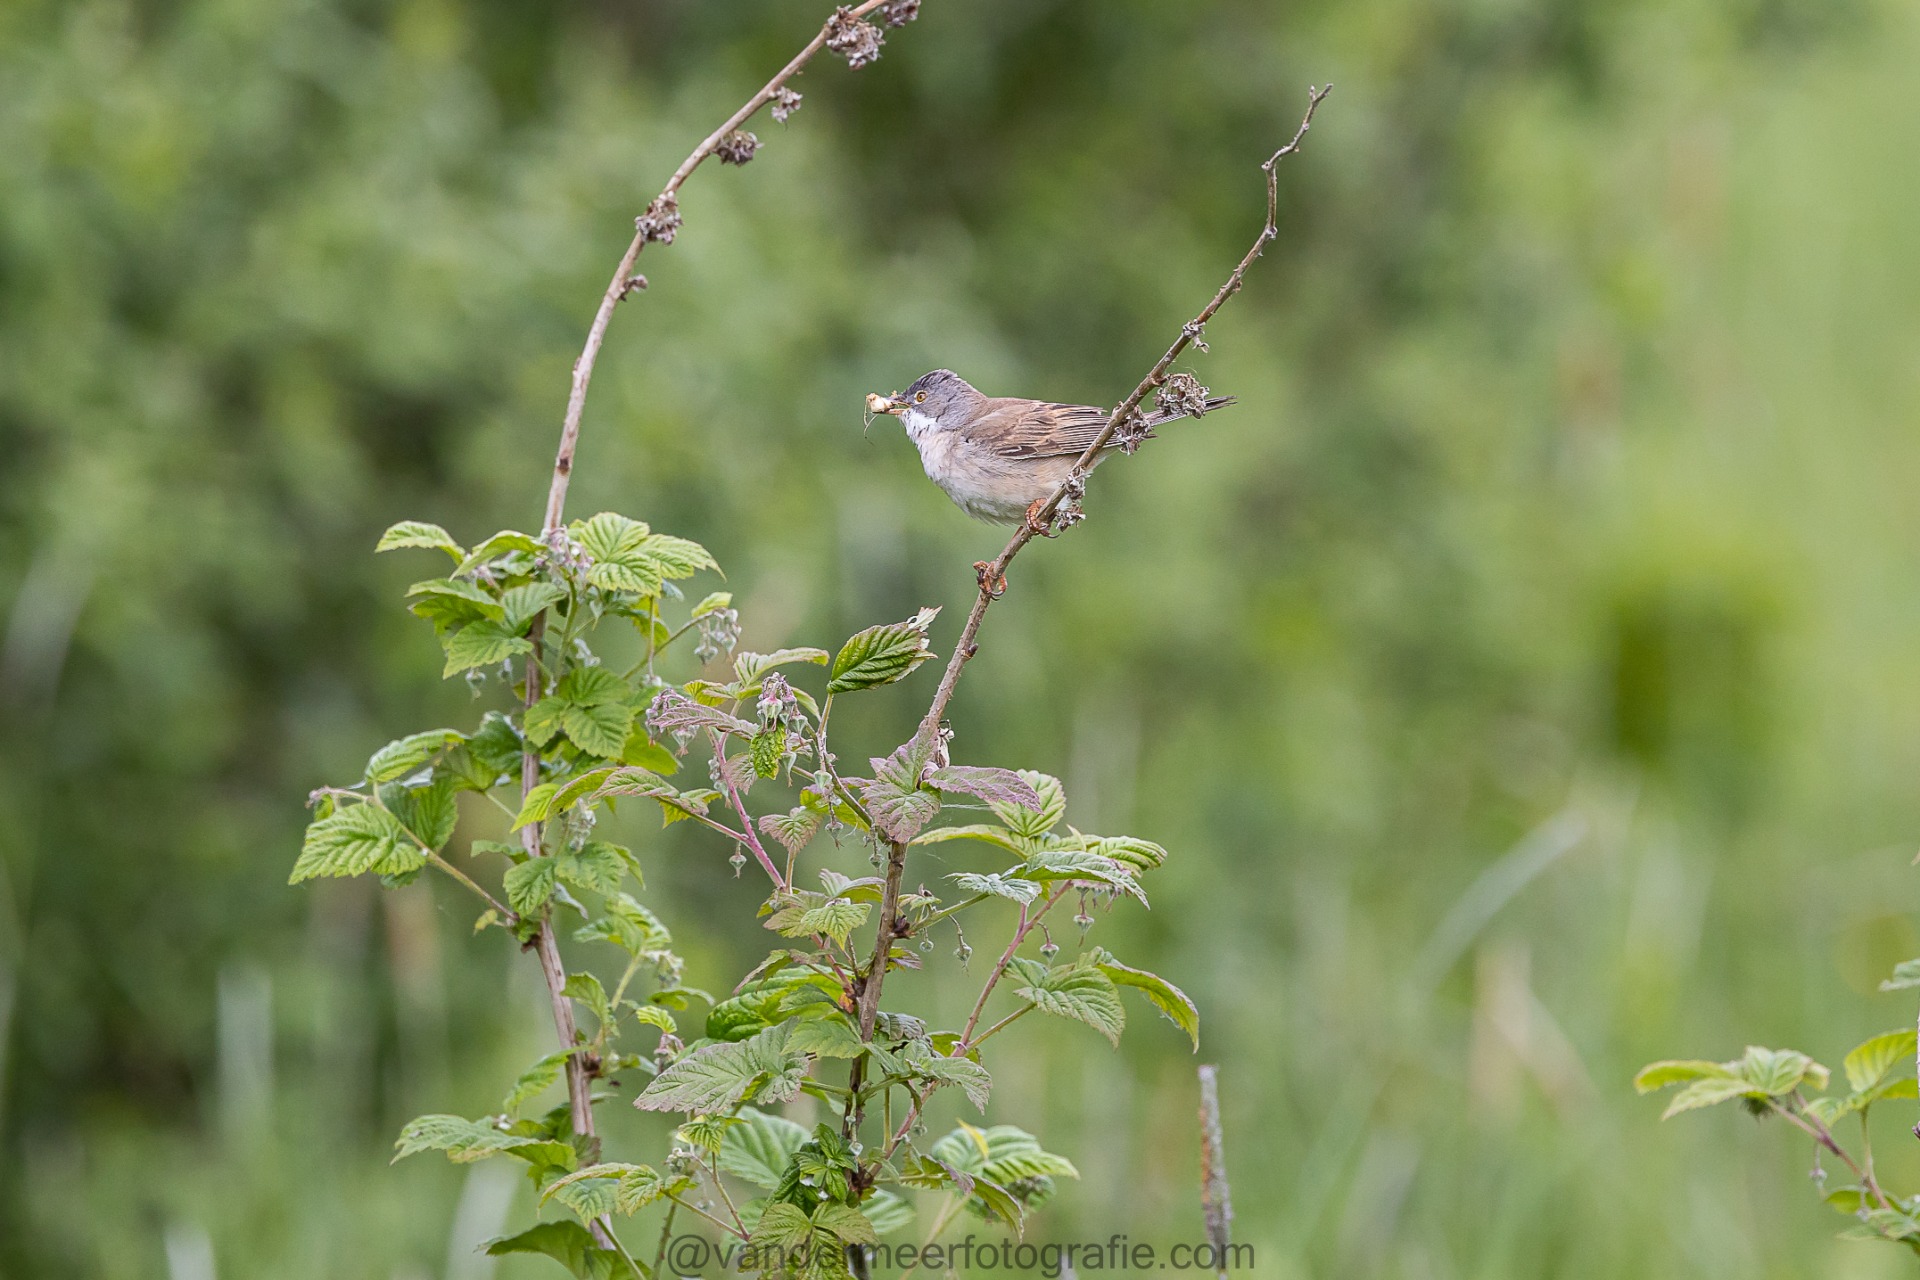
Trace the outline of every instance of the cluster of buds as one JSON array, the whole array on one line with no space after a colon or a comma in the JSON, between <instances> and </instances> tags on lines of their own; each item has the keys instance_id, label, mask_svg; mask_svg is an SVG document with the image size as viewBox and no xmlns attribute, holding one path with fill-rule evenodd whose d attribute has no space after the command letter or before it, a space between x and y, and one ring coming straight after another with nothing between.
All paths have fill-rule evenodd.
<instances>
[{"instance_id":1,"label":"cluster of buds","mask_svg":"<svg viewBox=\"0 0 1920 1280\"><path fill-rule=\"evenodd\" d=\"M565 527L561 526L549 530L545 537L546 550L538 558L543 565L571 574L582 574L592 566L592 557Z\"/></svg>"},{"instance_id":2,"label":"cluster of buds","mask_svg":"<svg viewBox=\"0 0 1920 1280\"><path fill-rule=\"evenodd\" d=\"M636 219L636 230L646 241L671 244L677 232L683 224L676 197L670 194L663 194L652 202L645 213Z\"/></svg>"},{"instance_id":3,"label":"cluster of buds","mask_svg":"<svg viewBox=\"0 0 1920 1280\"><path fill-rule=\"evenodd\" d=\"M1076 472L1069 477L1060 501L1056 506L1052 519L1053 526L1056 532L1066 530L1086 519L1082 504L1085 492L1086 475Z\"/></svg>"},{"instance_id":4,"label":"cluster of buds","mask_svg":"<svg viewBox=\"0 0 1920 1280\"><path fill-rule=\"evenodd\" d=\"M886 23L889 27L900 27L915 20L919 15L922 0L891 0L883 6L882 12Z\"/></svg>"},{"instance_id":5,"label":"cluster of buds","mask_svg":"<svg viewBox=\"0 0 1920 1280\"><path fill-rule=\"evenodd\" d=\"M774 91L771 100L770 113L776 122L783 123L801 106L803 94L782 85Z\"/></svg>"},{"instance_id":6,"label":"cluster of buds","mask_svg":"<svg viewBox=\"0 0 1920 1280\"><path fill-rule=\"evenodd\" d=\"M714 153L722 163L738 166L746 164L752 160L760 145L760 141L755 134L745 130L735 129L726 134L715 147Z\"/></svg>"},{"instance_id":7,"label":"cluster of buds","mask_svg":"<svg viewBox=\"0 0 1920 1280\"><path fill-rule=\"evenodd\" d=\"M797 699L786 678L777 671L764 676L756 707L761 727L768 730L776 728L802 729L806 723Z\"/></svg>"},{"instance_id":8,"label":"cluster of buds","mask_svg":"<svg viewBox=\"0 0 1920 1280\"><path fill-rule=\"evenodd\" d=\"M741 634L738 610L728 607L715 609L699 618L696 625L697 640L694 652L697 659L704 664L718 657L722 650L731 654Z\"/></svg>"},{"instance_id":9,"label":"cluster of buds","mask_svg":"<svg viewBox=\"0 0 1920 1280\"><path fill-rule=\"evenodd\" d=\"M584 802L573 805L567 812L565 820L568 847L576 852L583 848L590 838L597 821L596 815L591 807Z\"/></svg>"},{"instance_id":10,"label":"cluster of buds","mask_svg":"<svg viewBox=\"0 0 1920 1280\"><path fill-rule=\"evenodd\" d=\"M1169 376L1156 393L1156 405L1162 413L1178 416L1202 417L1208 410L1209 388L1201 384L1192 373L1178 372Z\"/></svg>"},{"instance_id":11,"label":"cluster of buds","mask_svg":"<svg viewBox=\"0 0 1920 1280\"><path fill-rule=\"evenodd\" d=\"M1113 444L1127 455L1132 455L1146 439L1152 438L1153 433L1144 416L1136 409L1130 411L1127 415L1117 426L1112 437Z\"/></svg>"},{"instance_id":12,"label":"cluster of buds","mask_svg":"<svg viewBox=\"0 0 1920 1280\"><path fill-rule=\"evenodd\" d=\"M841 6L829 21L826 47L845 58L851 68L856 69L878 60L884 39L882 31L871 23L853 18L851 7Z\"/></svg>"}]
</instances>

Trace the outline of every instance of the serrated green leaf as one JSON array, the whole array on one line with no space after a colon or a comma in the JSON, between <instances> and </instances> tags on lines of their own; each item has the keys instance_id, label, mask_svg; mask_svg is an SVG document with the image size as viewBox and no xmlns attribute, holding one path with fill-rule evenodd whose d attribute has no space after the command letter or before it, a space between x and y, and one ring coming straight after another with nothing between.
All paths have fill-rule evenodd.
<instances>
[{"instance_id":1,"label":"serrated green leaf","mask_svg":"<svg viewBox=\"0 0 1920 1280\"><path fill-rule=\"evenodd\" d=\"M796 808L785 814L771 814L763 816L759 822L760 830L775 839L791 854L797 854L806 847L820 828L824 820L823 812L802 806Z\"/></svg>"},{"instance_id":2,"label":"serrated green leaf","mask_svg":"<svg viewBox=\"0 0 1920 1280\"><path fill-rule=\"evenodd\" d=\"M1816 1088L1825 1088L1827 1081L1827 1070L1796 1050L1774 1050L1758 1046L1749 1046L1739 1065L1741 1075L1757 1093L1767 1096L1780 1096L1795 1091L1805 1079L1812 1079Z\"/></svg>"},{"instance_id":3,"label":"serrated green leaf","mask_svg":"<svg viewBox=\"0 0 1920 1280\"><path fill-rule=\"evenodd\" d=\"M753 1245L776 1250L783 1254L795 1252L810 1240L813 1230L812 1222L800 1208L788 1203L775 1203L767 1206L752 1234L751 1241Z\"/></svg>"},{"instance_id":4,"label":"serrated green leaf","mask_svg":"<svg viewBox=\"0 0 1920 1280\"><path fill-rule=\"evenodd\" d=\"M868 628L850 638L834 658L827 692L833 694L851 692L897 682L926 661L936 656L927 645L927 632L939 609L924 609L905 622Z\"/></svg>"},{"instance_id":5,"label":"serrated green leaf","mask_svg":"<svg viewBox=\"0 0 1920 1280\"><path fill-rule=\"evenodd\" d=\"M615 943L633 957L668 951L672 944L671 937L664 925L652 911L625 893L620 893L607 900L605 915L580 927L573 936L577 942L603 941Z\"/></svg>"},{"instance_id":6,"label":"serrated green leaf","mask_svg":"<svg viewBox=\"0 0 1920 1280\"><path fill-rule=\"evenodd\" d=\"M553 799L558 795L562 784L549 782L539 784L526 792L520 809L515 818L512 829L516 831L532 823L545 821L553 815Z\"/></svg>"},{"instance_id":7,"label":"serrated green leaf","mask_svg":"<svg viewBox=\"0 0 1920 1280\"><path fill-rule=\"evenodd\" d=\"M1867 1040L1845 1056L1843 1068L1850 1086L1855 1093L1865 1092L1878 1084L1897 1063L1914 1060L1916 1044L1916 1028L1909 1027L1884 1033Z\"/></svg>"},{"instance_id":8,"label":"serrated green leaf","mask_svg":"<svg viewBox=\"0 0 1920 1280\"><path fill-rule=\"evenodd\" d=\"M458 563L465 554L459 545L444 528L436 524L417 521L402 521L391 526L383 533L376 546L376 553L405 548L435 548L446 552Z\"/></svg>"},{"instance_id":9,"label":"serrated green leaf","mask_svg":"<svg viewBox=\"0 0 1920 1280\"><path fill-rule=\"evenodd\" d=\"M762 778L772 779L778 777L786 749L787 731L782 727L777 726L771 729L764 729L754 734L750 741L748 755L756 774Z\"/></svg>"},{"instance_id":10,"label":"serrated green leaf","mask_svg":"<svg viewBox=\"0 0 1920 1280\"><path fill-rule=\"evenodd\" d=\"M1125 865L1137 872L1157 868L1167 860L1167 851L1158 844L1133 837L1116 837L1089 837L1084 846L1087 852L1110 858Z\"/></svg>"},{"instance_id":11,"label":"serrated green leaf","mask_svg":"<svg viewBox=\"0 0 1920 1280\"><path fill-rule=\"evenodd\" d=\"M797 1094L806 1059L787 1051L785 1029L772 1027L740 1042L709 1044L686 1053L662 1071L641 1093L635 1104L644 1110L706 1112L728 1111L741 1103L764 1097L771 1101L785 1101Z\"/></svg>"},{"instance_id":12,"label":"serrated green leaf","mask_svg":"<svg viewBox=\"0 0 1920 1280\"><path fill-rule=\"evenodd\" d=\"M842 900L836 900L801 911L777 930L784 936L797 938L823 934L844 947L852 931L864 923L870 911L869 904Z\"/></svg>"},{"instance_id":13,"label":"serrated green leaf","mask_svg":"<svg viewBox=\"0 0 1920 1280\"><path fill-rule=\"evenodd\" d=\"M1097 966L1115 984L1139 989L1155 1006L1191 1038L1194 1050L1198 1048L1199 1012L1191 999L1177 987L1154 973L1129 967L1107 956Z\"/></svg>"},{"instance_id":14,"label":"serrated green leaf","mask_svg":"<svg viewBox=\"0 0 1920 1280\"><path fill-rule=\"evenodd\" d=\"M781 648L769 654L741 651L734 655L733 668L737 680L743 688L759 683L766 674L782 666L797 664L826 665L830 656L825 650L808 647Z\"/></svg>"},{"instance_id":15,"label":"serrated green leaf","mask_svg":"<svg viewBox=\"0 0 1920 1280\"><path fill-rule=\"evenodd\" d=\"M390 875L422 864L425 860L392 814L372 803L349 806L308 825L301 852L288 883L297 883L314 878L355 876L371 871Z\"/></svg>"},{"instance_id":16,"label":"serrated green leaf","mask_svg":"<svg viewBox=\"0 0 1920 1280\"><path fill-rule=\"evenodd\" d=\"M538 1254L552 1258L582 1280L641 1280L616 1251L601 1249L586 1226L574 1220L559 1220L540 1223L516 1235L496 1238L487 1243L486 1252L490 1257L514 1254Z\"/></svg>"},{"instance_id":17,"label":"serrated green leaf","mask_svg":"<svg viewBox=\"0 0 1920 1280\"><path fill-rule=\"evenodd\" d=\"M523 749L520 738L511 721L499 712L488 712L483 717L479 728L467 740L467 749L480 764L497 776L519 767Z\"/></svg>"},{"instance_id":18,"label":"serrated green leaf","mask_svg":"<svg viewBox=\"0 0 1920 1280\"><path fill-rule=\"evenodd\" d=\"M616 703L584 706L568 704L562 714L561 723L564 731L573 744L590 755L610 759L619 757L633 728L634 712L631 707Z\"/></svg>"},{"instance_id":19,"label":"serrated green leaf","mask_svg":"<svg viewBox=\"0 0 1920 1280\"><path fill-rule=\"evenodd\" d=\"M787 1119L749 1107L742 1109L740 1116L746 1123L729 1130L724 1137L718 1156L720 1168L770 1192L777 1187L794 1154L807 1139L808 1133L804 1127Z\"/></svg>"},{"instance_id":20,"label":"serrated green leaf","mask_svg":"<svg viewBox=\"0 0 1920 1280\"><path fill-rule=\"evenodd\" d=\"M1707 1078L1733 1078L1733 1072L1724 1064L1703 1060L1665 1060L1650 1064L1635 1075L1633 1083L1638 1093L1644 1094L1676 1084Z\"/></svg>"},{"instance_id":21,"label":"serrated green leaf","mask_svg":"<svg viewBox=\"0 0 1920 1280\"><path fill-rule=\"evenodd\" d=\"M1074 966L1049 971L1041 980L1017 989L1016 994L1044 1012L1080 1021L1098 1030L1116 1046L1125 1024L1125 1012L1112 979L1098 969Z\"/></svg>"},{"instance_id":22,"label":"serrated green leaf","mask_svg":"<svg viewBox=\"0 0 1920 1280\"><path fill-rule=\"evenodd\" d=\"M997 826L974 824L970 825L942 827L925 831L914 837L911 843L916 846L965 839L982 841L1025 856L1028 851L1009 831Z\"/></svg>"},{"instance_id":23,"label":"serrated green leaf","mask_svg":"<svg viewBox=\"0 0 1920 1280\"><path fill-rule=\"evenodd\" d=\"M608 997L604 987L596 976L591 973L582 971L569 974L563 986L562 993L565 997L585 1003L602 1026L613 1020Z\"/></svg>"},{"instance_id":24,"label":"serrated green leaf","mask_svg":"<svg viewBox=\"0 0 1920 1280\"><path fill-rule=\"evenodd\" d=\"M962 1123L957 1129L936 1142L931 1151L933 1157L961 1172L977 1176L984 1175L1004 1184L1037 1177L1080 1177L1077 1168L1067 1158L1046 1151L1032 1134L1011 1125L992 1126L984 1131Z\"/></svg>"},{"instance_id":25,"label":"serrated green leaf","mask_svg":"<svg viewBox=\"0 0 1920 1280\"><path fill-rule=\"evenodd\" d=\"M867 1052L867 1046L847 1019L841 1015L834 1015L826 1018L802 1020L793 1027L788 1040L788 1047L791 1052L812 1054L818 1057L841 1059L856 1059Z\"/></svg>"},{"instance_id":26,"label":"serrated green leaf","mask_svg":"<svg viewBox=\"0 0 1920 1280\"><path fill-rule=\"evenodd\" d=\"M503 1111L510 1116L517 1115L520 1108L557 1081L565 1069L567 1061L580 1046L570 1049L557 1051L541 1058L519 1076L502 1105Z\"/></svg>"},{"instance_id":27,"label":"serrated green leaf","mask_svg":"<svg viewBox=\"0 0 1920 1280\"><path fill-rule=\"evenodd\" d=\"M984 1067L968 1058L935 1055L914 1062L915 1071L941 1084L957 1086L982 1115L986 1111L993 1083L991 1075Z\"/></svg>"},{"instance_id":28,"label":"serrated green leaf","mask_svg":"<svg viewBox=\"0 0 1920 1280\"><path fill-rule=\"evenodd\" d=\"M661 576L668 579L681 579L690 577L702 569L718 569L718 564L705 547L695 542L669 535L651 534L640 541L635 550L637 555L652 565Z\"/></svg>"},{"instance_id":29,"label":"serrated green leaf","mask_svg":"<svg viewBox=\"0 0 1920 1280\"><path fill-rule=\"evenodd\" d=\"M612 703L626 703L631 693L627 684L618 675L602 666L575 667L562 679L554 693L565 701L580 706L595 706Z\"/></svg>"},{"instance_id":30,"label":"serrated green leaf","mask_svg":"<svg viewBox=\"0 0 1920 1280\"><path fill-rule=\"evenodd\" d=\"M829 1201L823 1203L815 1209L811 1220L816 1229L828 1232L847 1244L870 1245L879 1243L873 1223L860 1211L850 1206Z\"/></svg>"},{"instance_id":31,"label":"serrated green leaf","mask_svg":"<svg viewBox=\"0 0 1920 1280\"><path fill-rule=\"evenodd\" d=\"M577 888L600 894L609 894L615 891L630 868L629 855L619 846L604 841L588 841L580 850L570 850L554 858L558 878Z\"/></svg>"},{"instance_id":32,"label":"serrated green leaf","mask_svg":"<svg viewBox=\"0 0 1920 1280\"><path fill-rule=\"evenodd\" d=\"M731 607L732 601L732 593L723 591L711 593L700 601L692 610L690 616L694 618L702 617L719 610Z\"/></svg>"},{"instance_id":33,"label":"serrated green leaf","mask_svg":"<svg viewBox=\"0 0 1920 1280\"><path fill-rule=\"evenodd\" d=\"M512 530L503 530L485 539L469 551L455 571L455 576L465 576L490 561L517 552L530 556L537 555L544 549L542 544L530 535Z\"/></svg>"},{"instance_id":34,"label":"serrated green leaf","mask_svg":"<svg viewBox=\"0 0 1920 1280\"><path fill-rule=\"evenodd\" d=\"M1696 1080L1677 1093L1663 1114L1662 1120L1687 1111L1715 1105L1754 1094L1753 1087L1741 1079L1712 1077Z\"/></svg>"},{"instance_id":35,"label":"serrated green leaf","mask_svg":"<svg viewBox=\"0 0 1920 1280\"><path fill-rule=\"evenodd\" d=\"M640 554L640 549L649 537L648 526L615 513L602 512L585 521L575 521L570 531L592 560L586 576L589 584L608 590L634 592L644 596L656 595L660 590L663 578L661 566L653 559Z\"/></svg>"},{"instance_id":36,"label":"serrated green leaf","mask_svg":"<svg viewBox=\"0 0 1920 1280\"><path fill-rule=\"evenodd\" d=\"M617 1176L601 1176L581 1179L555 1184L552 1197L574 1213L585 1224L615 1213L619 1204Z\"/></svg>"},{"instance_id":37,"label":"serrated green leaf","mask_svg":"<svg viewBox=\"0 0 1920 1280\"><path fill-rule=\"evenodd\" d=\"M536 746L545 747L562 729L563 718L570 704L557 696L549 695L538 700L528 707L522 716L523 726L527 739Z\"/></svg>"},{"instance_id":38,"label":"serrated green leaf","mask_svg":"<svg viewBox=\"0 0 1920 1280\"><path fill-rule=\"evenodd\" d=\"M1042 886L1038 883L995 873L987 874L958 873L948 876L969 894L985 894L1009 899L1024 905L1033 901L1041 892Z\"/></svg>"},{"instance_id":39,"label":"serrated green leaf","mask_svg":"<svg viewBox=\"0 0 1920 1280\"><path fill-rule=\"evenodd\" d=\"M395 1161L426 1150L441 1150L455 1163L468 1163L503 1153L513 1154L536 1164L573 1168L575 1153L570 1145L550 1139L516 1135L487 1123L449 1115L428 1115L419 1117L405 1125L395 1145Z\"/></svg>"},{"instance_id":40,"label":"serrated green leaf","mask_svg":"<svg viewBox=\"0 0 1920 1280\"><path fill-rule=\"evenodd\" d=\"M516 634L524 634L531 622L553 604L566 597L566 592L556 584L549 582L535 582L514 587L502 593L501 602L504 613L503 621L508 630Z\"/></svg>"},{"instance_id":41,"label":"serrated green leaf","mask_svg":"<svg viewBox=\"0 0 1920 1280\"><path fill-rule=\"evenodd\" d=\"M467 624L445 639L443 646L447 657L442 677L450 677L466 670L489 666L532 650L530 642L511 633L502 623L487 619L481 619Z\"/></svg>"},{"instance_id":42,"label":"serrated green leaf","mask_svg":"<svg viewBox=\"0 0 1920 1280\"><path fill-rule=\"evenodd\" d=\"M642 1025L653 1026L669 1035L678 1035L677 1022L669 1011L657 1005L636 1005L629 1001L623 1001L623 1006L628 1007L636 1022Z\"/></svg>"},{"instance_id":43,"label":"serrated green leaf","mask_svg":"<svg viewBox=\"0 0 1920 1280\"><path fill-rule=\"evenodd\" d=\"M504 877L504 886L509 905L521 916L537 916L552 897L556 881L555 860L549 857L531 857L526 861L509 868Z\"/></svg>"},{"instance_id":44,"label":"serrated green leaf","mask_svg":"<svg viewBox=\"0 0 1920 1280\"><path fill-rule=\"evenodd\" d=\"M377 784L396 780L412 772L440 751L461 741L463 736L452 729L440 729L412 734L389 743L370 757L365 774L367 781Z\"/></svg>"},{"instance_id":45,"label":"serrated green leaf","mask_svg":"<svg viewBox=\"0 0 1920 1280\"><path fill-rule=\"evenodd\" d=\"M1059 780L1053 776L1029 770L1020 770L1017 776L1032 789L1040 802L1036 807L1004 800L989 801L989 807L1012 834L1028 839L1037 839L1052 831L1064 818L1065 810L1064 790Z\"/></svg>"},{"instance_id":46,"label":"serrated green leaf","mask_svg":"<svg viewBox=\"0 0 1920 1280\"><path fill-rule=\"evenodd\" d=\"M437 852L449 842L457 822L457 809L454 784L452 778L442 777L428 786L407 788L392 784L381 788L381 798L409 834L421 844Z\"/></svg>"}]
</instances>

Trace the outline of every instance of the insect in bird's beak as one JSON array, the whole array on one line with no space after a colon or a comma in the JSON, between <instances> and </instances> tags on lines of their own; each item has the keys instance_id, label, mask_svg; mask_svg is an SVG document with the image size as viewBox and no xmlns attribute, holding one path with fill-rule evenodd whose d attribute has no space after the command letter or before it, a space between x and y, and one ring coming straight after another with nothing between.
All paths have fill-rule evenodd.
<instances>
[{"instance_id":1,"label":"insect in bird's beak","mask_svg":"<svg viewBox=\"0 0 1920 1280\"><path fill-rule=\"evenodd\" d=\"M877 415L898 415L904 407L905 401L901 395L883 396L877 393L869 393L866 400L865 422L863 428L863 436L869 431Z\"/></svg>"}]
</instances>

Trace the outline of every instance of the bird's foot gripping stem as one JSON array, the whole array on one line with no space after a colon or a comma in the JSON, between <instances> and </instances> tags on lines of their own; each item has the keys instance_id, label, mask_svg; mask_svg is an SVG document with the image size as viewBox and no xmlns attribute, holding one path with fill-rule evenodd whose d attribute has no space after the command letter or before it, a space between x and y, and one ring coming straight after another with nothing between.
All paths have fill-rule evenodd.
<instances>
[{"instance_id":1,"label":"bird's foot gripping stem","mask_svg":"<svg viewBox=\"0 0 1920 1280\"><path fill-rule=\"evenodd\" d=\"M1047 499L1038 499L1029 504L1025 516L1024 523L1029 532L1036 536L1052 538L1058 536L1058 530L1054 529L1051 517L1043 518L1041 513Z\"/></svg>"},{"instance_id":2,"label":"bird's foot gripping stem","mask_svg":"<svg viewBox=\"0 0 1920 1280\"><path fill-rule=\"evenodd\" d=\"M988 561L974 562L978 584L983 593L996 600L1004 595L1007 588L1005 573L993 574L993 563Z\"/></svg>"}]
</instances>

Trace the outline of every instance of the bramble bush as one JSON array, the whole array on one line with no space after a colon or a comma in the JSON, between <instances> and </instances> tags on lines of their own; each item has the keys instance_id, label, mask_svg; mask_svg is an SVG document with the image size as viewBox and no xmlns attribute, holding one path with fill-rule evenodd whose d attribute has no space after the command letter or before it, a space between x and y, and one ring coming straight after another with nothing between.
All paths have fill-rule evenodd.
<instances>
[{"instance_id":1,"label":"bramble bush","mask_svg":"<svg viewBox=\"0 0 1920 1280\"><path fill-rule=\"evenodd\" d=\"M446 672L499 702L471 728L414 732L375 751L358 783L321 788L292 880L372 874L392 888L437 869L474 891L481 908L474 925L545 955L563 929L577 953L560 968L556 1001L590 1013L592 1025L525 1070L490 1116L422 1115L403 1128L399 1156L437 1149L459 1163L503 1155L523 1161L542 1201L572 1213L491 1243L490 1253L543 1252L583 1276L651 1275L621 1244L612 1220L656 1206L781 1255L810 1258L807 1274L842 1275L859 1248L914 1221L913 1192L943 1193L929 1236L963 1210L1016 1228L1075 1167L1015 1127L964 1124L929 1142L921 1116L937 1091L954 1088L985 1116L992 1086L984 1045L1032 1011L1081 1022L1115 1043L1127 1020L1120 988L1132 988L1198 1042L1198 1011L1174 984L1124 963L1089 940L1098 912L1122 899L1146 900L1140 879L1167 856L1154 842L1066 827L1061 783L1043 773L951 763L944 729L924 733L869 762L869 777L843 773L828 731L835 700L896 684L934 656L927 636L936 611L858 632L837 650L735 651L739 616L724 591L690 603L678 584L716 566L704 547L604 512L541 539L509 529L466 549L438 526L407 521L386 531L379 550L430 549L450 557L449 574L413 584L408 606L438 631ZM711 991L691 983L668 926L646 905L641 857L596 835L598 818L622 802L658 806L666 823L698 822L728 848L734 874L765 875L770 891L758 913L775 942L757 965ZM953 941L952 963L969 964L962 918L1005 939L963 1027L943 1028L880 999L886 973L931 962L937 937ZM864 846L878 869L894 848L967 840L999 861L995 871L953 873L939 891L896 891L882 875L852 878L809 860L821 847ZM628 1097L639 1108L685 1115L669 1149L645 1163L609 1160L572 1101L532 1115L527 1106L565 1075L592 1107ZM492 809L497 835L454 844L461 795ZM768 1109L805 1093L834 1117L810 1130ZM881 954L861 941L877 910L894 915ZM1062 903L1074 908L1065 951L1047 921Z\"/></svg>"},{"instance_id":2,"label":"bramble bush","mask_svg":"<svg viewBox=\"0 0 1920 1280\"><path fill-rule=\"evenodd\" d=\"M1755 1118L1777 1117L1803 1131L1814 1143L1813 1181L1827 1203L1855 1220L1844 1234L1855 1238L1887 1240L1920 1253L1920 1193L1903 1196L1884 1187L1875 1168L1869 1123L1873 1106L1885 1102L1920 1099L1920 1082L1907 1070L1915 1066L1920 1037L1912 1026L1888 1031L1862 1042L1845 1055L1842 1066L1845 1090L1836 1089L1829 1069L1798 1050L1749 1046L1741 1058L1729 1061L1669 1060L1650 1064L1635 1075L1635 1087L1643 1094L1681 1084L1662 1117L1736 1101ZM1920 988L1920 957L1900 964L1880 988L1888 992ZM1852 1179L1846 1185L1829 1188L1822 1153L1836 1157ZM1851 1116L1858 1129L1858 1157L1836 1133Z\"/></svg>"}]
</instances>

